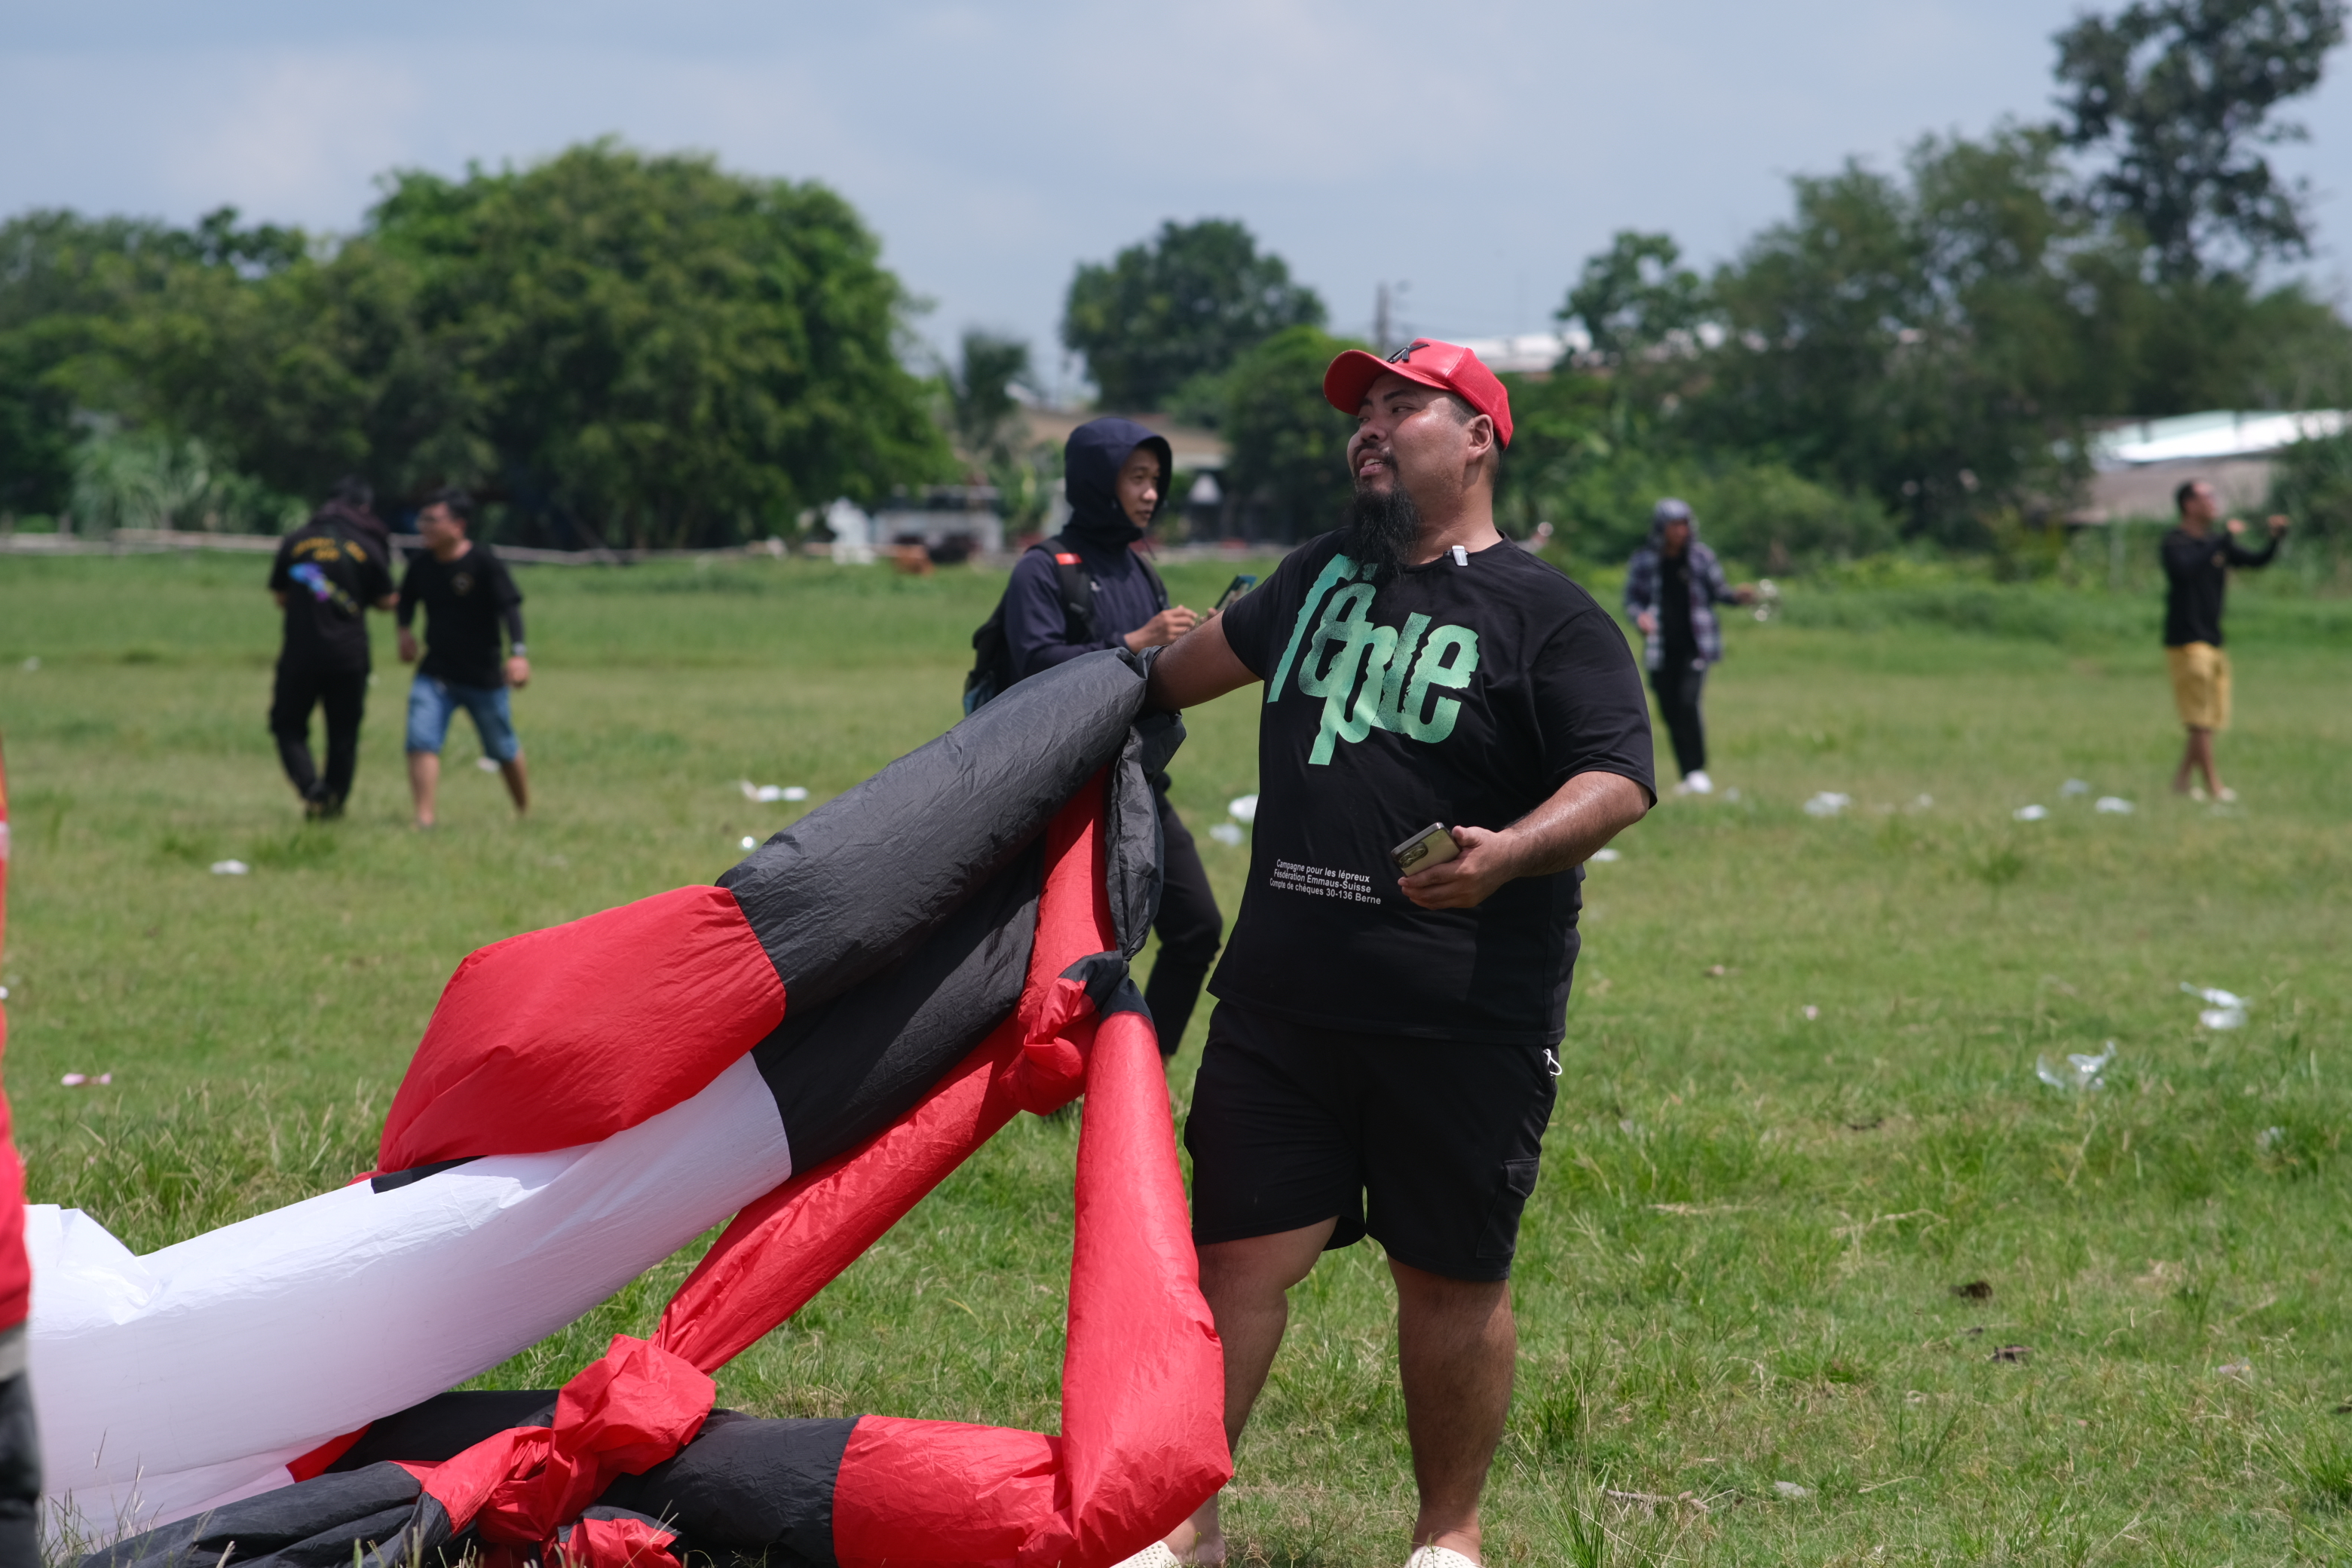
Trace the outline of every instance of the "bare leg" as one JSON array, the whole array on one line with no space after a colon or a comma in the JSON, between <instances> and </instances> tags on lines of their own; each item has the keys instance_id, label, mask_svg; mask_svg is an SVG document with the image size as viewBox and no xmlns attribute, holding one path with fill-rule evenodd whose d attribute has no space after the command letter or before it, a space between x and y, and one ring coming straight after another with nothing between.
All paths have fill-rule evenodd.
<instances>
[{"instance_id":1,"label":"bare leg","mask_svg":"<svg viewBox=\"0 0 2352 1568\"><path fill-rule=\"evenodd\" d=\"M2221 788L2213 759L2213 731L2206 728L2189 726L2182 760L2176 774L2173 786L2175 793L2187 794L2191 785L2192 771L2201 775L2204 786L2209 795L2219 798Z\"/></svg>"},{"instance_id":2,"label":"bare leg","mask_svg":"<svg viewBox=\"0 0 2352 1568\"><path fill-rule=\"evenodd\" d=\"M1199 1249L1201 1289L1212 1311L1223 1351L1225 1429L1230 1452L1236 1452L1251 1410L1265 1383L1287 1324L1287 1289L1307 1278L1337 1224L1336 1217L1311 1226L1263 1237L1203 1246ZM1184 1562L1212 1564L1226 1560L1217 1497L1213 1496L1166 1540Z\"/></svg>"},{"instance_id":3,"label":"bare leg","mask_svg":"<svg viewBox=\"0 0 2352 1568\"><path fill-rule=\"evenodd\" d=\"M420 827L435 826L440 759L438 753L426 752L412 752L406 754L414 805L415 825Z\"/></svg>"},{"instance_id":4,"label":"bare leg","mask_svg":"<svg viewBox=\"0 0 2352 1568\"><path fill-rule=\"evenodd\" d=\"M519 753L514 759L500 765L500 772L519 816L527 814L529 807L529 790L524 758Z\"/></svg>"},{"instance_id":5,"label":"bare leg","mask_svg":"<svg viewBox=\"0 0 2352 1568\"><path fill-rule=\"evenodd\" d=\"M1516 1331L1507 1281L1464 1281L1435 1275L1391 1259L1398 1287L1400 1368L1420 1505L1412 1534L1412 1545L1439 1545L1476 1558L1480 1553L1479 1496L1507 1419L1516 1354Z\"/></svg>"}]
</instances>

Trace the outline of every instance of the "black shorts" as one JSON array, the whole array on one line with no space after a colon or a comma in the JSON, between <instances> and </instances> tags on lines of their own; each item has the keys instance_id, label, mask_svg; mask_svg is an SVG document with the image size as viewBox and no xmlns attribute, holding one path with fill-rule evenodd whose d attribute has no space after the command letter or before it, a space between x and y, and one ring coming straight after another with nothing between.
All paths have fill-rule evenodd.
<instances>
[{"instance_id":1,"label":"black shorts","mask_svg":"<svg viewBox=\"0 0 2352 1568\"><path fill-rule=\"evenodd\" d=\"M1237 1240L1304 1227L1338 1215L1327 1249L1348 1246L1369 1233L1394 1259L1444 1278L1497 1281L1508 1278L1521 1213L1538 1178L1541 1140L1556 1099L1552 1054L1544 1047L1446 1042L1313 1028L1223 1001L1213 1014L1184 1137L1193 1161L1193 1232L1196 1245Z\"/></svg>"}]
</instances>

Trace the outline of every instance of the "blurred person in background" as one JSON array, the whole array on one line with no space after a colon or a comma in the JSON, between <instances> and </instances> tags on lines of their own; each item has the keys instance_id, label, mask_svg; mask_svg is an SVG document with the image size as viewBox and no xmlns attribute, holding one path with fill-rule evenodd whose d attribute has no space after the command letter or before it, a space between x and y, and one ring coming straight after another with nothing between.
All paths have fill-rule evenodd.
<instances>
[{"instance_id":1,"label":"blurred person in background","mask_svg":"<svg viewBox=\"0 0 2352 1568\"><path fill-rule=\"evenodd\" d=\"M438 492L418 516L419 531L426 549L411 561L401 585L397 608L399 656L403 662L419 662L419 648L410 625L420 604L426 613L425 647L410 691L405 742L416 826L430 829L436 822L440 754L451 719L461 707L474 722L484 755L498 765L519 816L529 811L529 788L522 751L512 723L509 689L524 688L530 678L520 589L490 547L469 538L478 509L467 492L451 488ZM510 643L508 658L499 658L501 625Z\"/></svg>"},{"instance_id":2,"label":"blurred person in background","mask_svg":"<svg viewBox=\"0 0 2352 1568\"><path fill-rule=\"evenodd\" d=\"M2220 783L2213 756L2213 736L2229 724L2231 693L2230 663L2222 647L2221 622L2228 573L2231 567L2259 568L2272 562L2290 522L2284 514L2267 519L2268 540L2261 551L2249 551L2237 542L2247 528L2242 519L2231 518L2220 538L2211 531L2221 509L2210 483L2189 479L2175 491L2179 525L2160 541L2160 558L2168 584L2164 639L2178 713L2187 730L2186 747L2171 787L2198 800L2236 801L2236 794Z\"/></svg>"},{"instance_id":3,"label":"blurred person in background","mask_svg":"<svg viewBox=\"0 0 2352 1568\"><path fill-rule=\"evenodd\" d=\"M388 556L388 534L369 510L367 487L348 478L319 512L281 540L267 584L282 613L282 634L268 721L285 772L311 818L340 817L352 785L373 657L363 614L368 607L391 608L394 602ZM316 769L308 737L312 709L323 708L327 758L323 776Z\"/></svg>"},{"instance_id":4,"label":"blurred person in background","mask_svg":"<svg viewBox=\"0 0 2352 1568\"><path fill-rule=\"evenodd\" d=\"M1171 604L1158 573L1135 549L1163 506L1173 466L1167 441L1134 421L1108 416L1074 430L1066 447L1066 494L1072 510L1060 534L1024 552L1013 569L1001 612L1007 663L1014 681L1094 650L1123 647L1134 652L1171 644L1202 618L1189 607ZM1165 1056L1177 1051L1223 938L1223 923L1194 841L1170 802L1168 774L1152 779L1165 848L1164 886L1154 929L1161 943L1145 995Z\"/></svg>"},{"instance_id":5,"label":"blurred person in background","mask_svg":"<svg viewBox=\"0 0 2352 1568\"><path fill-rule=\"evenodd\" d=\"M1671 739L1681 778L1675 793L1706 795L1715 788L1708 773L1701 699L1707 668L1722 658L1721 630L1714 608L1720 604L1749 605L1757 595L1752 585L1729 586L1715 552L1697 539L1697 526L1690 506L1676 498L1665 498L1654 506L1648 542L1631 558L1624 590L1624 610L1645 638L1644 665Z\"/></svg>"},{"instance_id":6,"label":"blurred person in background","mask_svg":"<svg viewBox=\"0 0 2352 1568\"><path fill-rule=\"evenodd\" d=\"M37 1514L41 1483L38 1442L27 1371L26 1322L29 1313L30 1277L24 1240L25 1185L23 1167L13 1143L10 1114L5 1094L0 1094L0 1568L38 1568L42 1562L37 1537ZM0 954L5 954L6 880L10 863L5 762L0 762ZM0 987L0 1058L5 1058L6 1037L5 990Z\"/></svg>"}]
</instances>

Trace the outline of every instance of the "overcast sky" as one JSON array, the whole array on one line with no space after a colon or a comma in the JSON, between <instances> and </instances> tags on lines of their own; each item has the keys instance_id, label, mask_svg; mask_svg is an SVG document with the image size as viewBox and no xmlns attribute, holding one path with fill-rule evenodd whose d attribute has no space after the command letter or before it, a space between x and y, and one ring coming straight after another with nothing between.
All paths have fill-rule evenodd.
<instances>
[{"instance_id":1,"label":"overcast sky","mask_svg":"<svg viewBox=\"0 0 2352 1568\"><path fill-rule=\"evenodd\" d=\"M384 169L532 162L580 139L611 132L644 149L708 149L733 170L824 182L848 196L882 237L887 262L934 306L920 328L942 345L973 323L1028 335L1053 373L1060 299L1077 261L1103 258L1172 217L1238 216L1324 296L1340 330L1365 331L1380 279L1407 282L1403 323L1438 336L1542 330L1582 258L1621 226L1669 229L1701 262L1719 259L1786 207L1786 177L1859 155L1885 165L1922 132L1981 132L2002 116L2048 113L2050 37L2077 8L2066 0L1695 0L1410 5L1381 0L1206 0L1147 7L1045 3L994 5L426 0L394 6L288 0L0 1L0 213L45 205L186 220L226 202L257 217L339 232L356 226ZM2320 182L2321 281L2338 289L2352 240L2352 202L2326 174L2352 153L2352 98L2340 77L2296 109L2315 135L2280 161Z\"/></svg>"}]
</instances>

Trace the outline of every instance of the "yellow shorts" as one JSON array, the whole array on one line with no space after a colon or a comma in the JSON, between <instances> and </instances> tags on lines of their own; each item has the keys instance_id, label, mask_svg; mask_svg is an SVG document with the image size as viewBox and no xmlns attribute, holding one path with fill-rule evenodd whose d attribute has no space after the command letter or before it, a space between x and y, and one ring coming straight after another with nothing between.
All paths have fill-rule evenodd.
<instances>
[{"instance_id":1,"label":"yellow shorts","mask_svg":"<svg viewBox=\"0 0 2352 1568\"><path fill-rule=\"evenodd\" d=\"M2177 709L2182 721L2189 727L2218 731L2228 728L2231 707L2231 667L2226 652L2211 644L2199 642L2166 648Z\"/></svg>"}]
</instances>

